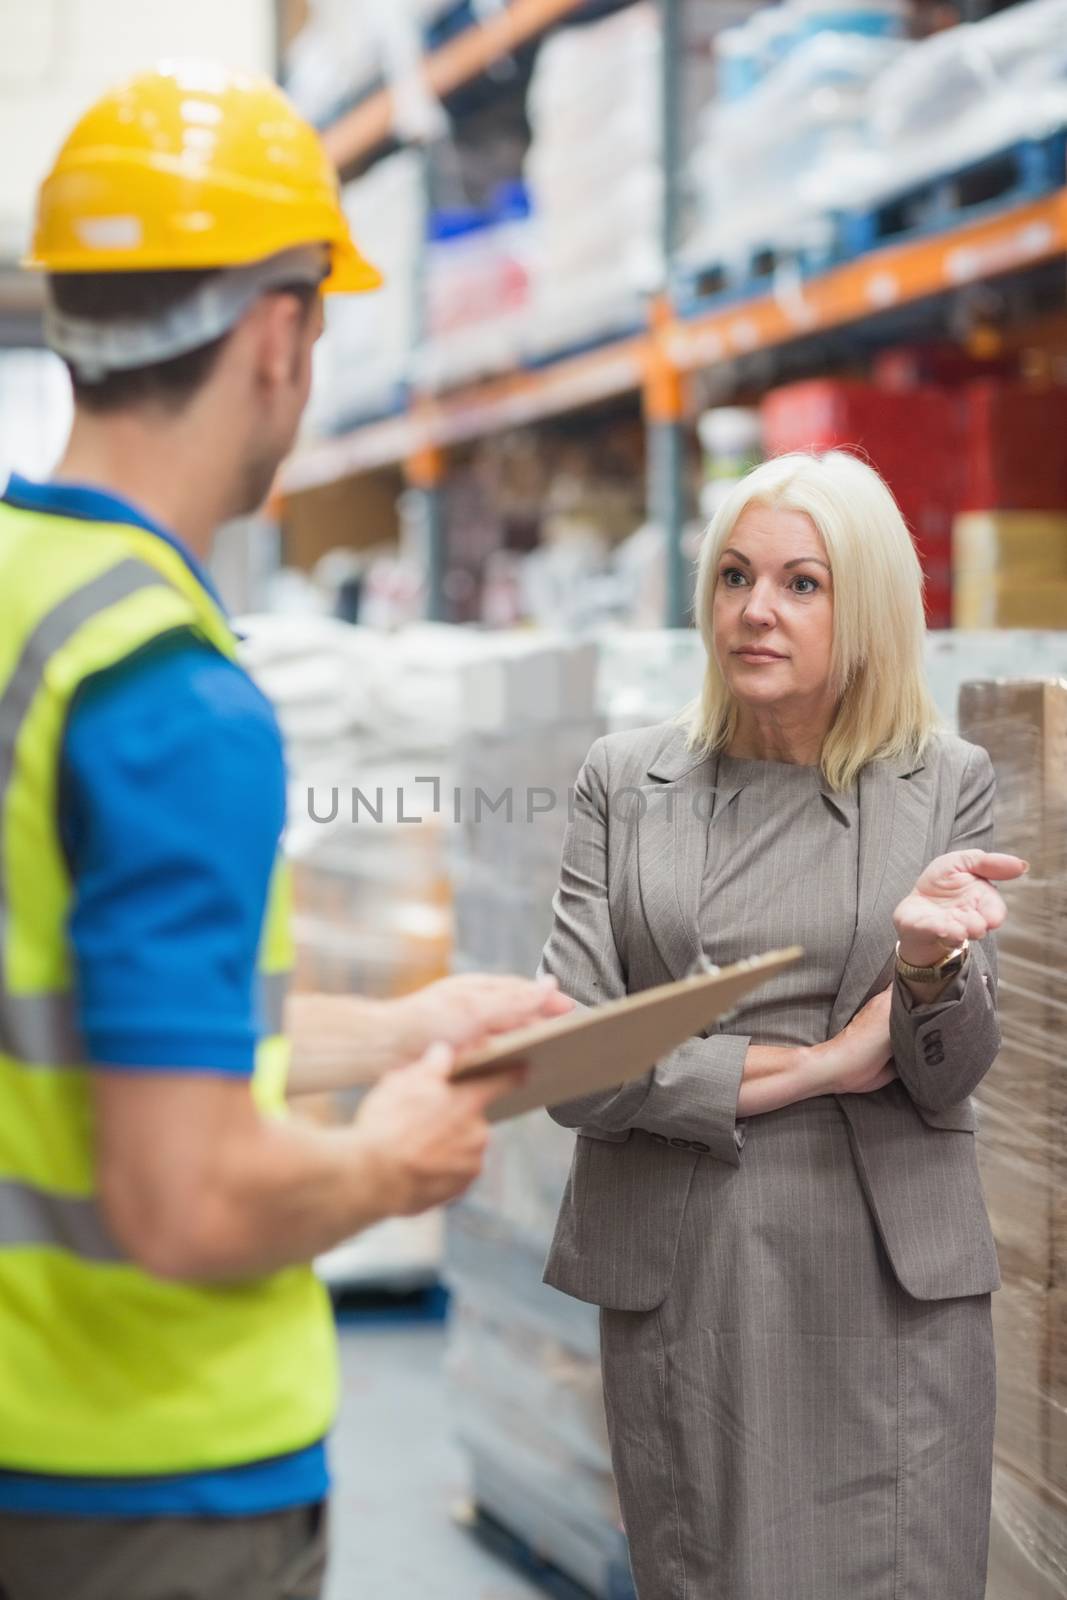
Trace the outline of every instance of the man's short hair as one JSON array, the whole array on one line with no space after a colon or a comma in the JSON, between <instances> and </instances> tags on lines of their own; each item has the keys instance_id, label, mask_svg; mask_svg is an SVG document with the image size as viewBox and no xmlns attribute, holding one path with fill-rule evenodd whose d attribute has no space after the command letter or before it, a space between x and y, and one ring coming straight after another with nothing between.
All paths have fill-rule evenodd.
<instances>
[{"instance_id":1,"label":"man's short hair","mask_svg":"<svg viewBox=\"0 0 1067 1600\"><path fill-rule=\"evenodd\" d=\"M50 291L57 309L63 314L106 324L123 318L148 318L168 311L218 273L217 268L187 271L115 272L89 274L55 274L50 277ZM75 367L67 361L76 402L87 410L104 414L140 404L153 403L178 412L208 380L228 335L224 335L210 343L176 357L146 367L112 373L99 382L88 383L80 378Z\"/></svg>"},{"instance_id":2,"label":"man's short hair","mask_svg":"<svg viewBox=\"0 0 1067 1600\"><path fill-rule=\"evenodd\" d=\"M210 268L197 270L50 275L50 294L59 313L103 324L130 318L145 320L167 312L225 269ZM76 403L88 411L103 414L150 403L177 412L184 408L209 379L230 335L230 331L206 344L178 356L143 367L110 373L96 383L80 378L76 367L67 360ZM318 291L302 282L272 292L294 293L307 310L314 302Z\"/></svg>"}]
</instances>

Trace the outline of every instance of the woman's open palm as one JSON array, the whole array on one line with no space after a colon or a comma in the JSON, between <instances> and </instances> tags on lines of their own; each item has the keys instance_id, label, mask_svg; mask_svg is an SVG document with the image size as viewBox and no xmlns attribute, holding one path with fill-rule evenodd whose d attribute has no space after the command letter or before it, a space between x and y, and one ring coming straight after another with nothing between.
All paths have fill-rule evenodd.
<instances>
[{"instance_id":1,"label":"woman's open palm","mask_svg":"<svg viewBox=\"0 0 1067 1600\"><path fill-rule=\"evenodd\" d=\"M924 869L913 890L897 907L893 919L902 946L957 946L965 940L977 940L999 927L1006 917L1006 905L993 883L1020 878L1028 869L1027 863L1012 855L970 849L951 852L936 858Z\"/></svg>"}]
</instances>

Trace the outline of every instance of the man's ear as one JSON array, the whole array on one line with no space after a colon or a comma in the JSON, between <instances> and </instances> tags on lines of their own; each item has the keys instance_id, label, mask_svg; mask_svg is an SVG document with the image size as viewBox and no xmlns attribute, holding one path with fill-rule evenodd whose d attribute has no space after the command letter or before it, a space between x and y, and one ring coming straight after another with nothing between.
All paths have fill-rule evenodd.
<instances>
[{"instance_id":1,"label":"man's ear","mask_svg":"<svg viewBox=\"0 0 1067 1600\"><path fill-rule=\"evenodd\" d=\"M257 383L272 391L292 384L294 370L298 366L301 344L307 326L308 312L302 301L292 294L270 294L262 297L249 314L248 329L252 346L254 376Z\"/></svg>"}]
</instances>

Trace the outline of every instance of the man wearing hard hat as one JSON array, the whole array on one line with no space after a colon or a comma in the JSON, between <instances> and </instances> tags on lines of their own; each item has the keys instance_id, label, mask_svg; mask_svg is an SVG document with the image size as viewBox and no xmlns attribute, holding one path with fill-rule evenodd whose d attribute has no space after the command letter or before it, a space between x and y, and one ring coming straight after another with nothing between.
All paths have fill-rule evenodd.
<instances>
[{"instance_id":1,"label":"man wearing hard hat","mask_svg":"<svg viewBox=\"0 0 1067 1600\"><path fill-rule=\"evenodd\" d=\"M0 506L0 1600L294 1600L319 1594L324 1561L325 1439L337 1398L330 1306L306 1262L321 1250L391 1213L412 1213L455 1197L480 1169L489 1102L507 1083L463 1087L450 1081L451 1048L568 1008L558 993L517 979L451 979L398 1003L305 999L281 1018L291 951L286 870L279 854L286 785L278 729L269 706L237 663L234 634L203 565L218 524L258 506L293 439L307 396L322 293L371 290L380 280L353 243L320 141L273 85L205 66L153 71L100 101L72 132L42 190L31 264L47 273L46 337L72 371L76 414L68 447L50 483L12 479ZM316 1061L381 1078L349 1127L324 1131L283 1117L290 1041L297 1071Z\"/></svg>"}]
</instances>

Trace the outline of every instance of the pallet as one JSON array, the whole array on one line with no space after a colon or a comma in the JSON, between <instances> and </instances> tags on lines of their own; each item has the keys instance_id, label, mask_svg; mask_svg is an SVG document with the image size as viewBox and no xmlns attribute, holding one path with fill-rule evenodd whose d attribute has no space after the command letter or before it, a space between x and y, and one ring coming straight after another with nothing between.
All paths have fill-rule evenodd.
<instances>
[{"instance_id":1,"label":"pallet","mask_svg":"<svg viewBox=\"0 0 1067 1600\"><path fill-rule=\"evenodd\" d=\"M870 209L840 215L837 224L839 260L849 260L878 249L944 231L984 217L1000 209L1035 200L1062 187L1067 177L1067 130L1061 130L1044 138L1022 141L947 173L934 175L899 192Z\"/></svg>"},{"instance_id":2,"label":"pallet","mask_svg":"<svg viewBox=\"0 0 1067 1600\"><path fill-rule=\"evenodd\" d=\"M752 246L738 258L725 259L711 258L705 263L679 271L674 275L673 298L680 315L687 318L718 309L730 303L770 293L783 278L805 280L828 270L835 262L836 254L828 249L803 248L768 243Z\"/></svg>"},{"instance_id":3,"label":"pallet","mask_svg":"<svg viewBox=\"0 0 1067 1600\"><path fill-rule=\"evenodd\" d=\"M589 1590L579 1585L529 1545L527 1541L507 1527L482 1507L476 1506L464 1510L462 1521L479 1544L520 1572L554 1600L596 1600ZM608 1574L607 1586L600 1600L637 1600L628 1568L620 1565Z\"/></svg>"},{"instance_id":4,"label":"pallet","mask_svg":"<svg viewBox=\"0 0 1067 1600\"><path fill-rule=\"evenodd\" d=\"M395 1291L388 1288L364 1287L338 1289L331 1294L336 1322L339 1326L359 1328L408 1325L441 1325L447 1320L450 1298L449 1291L441 1284L435 1283L407 1291Z\"/></svg>"}]
</instances>

